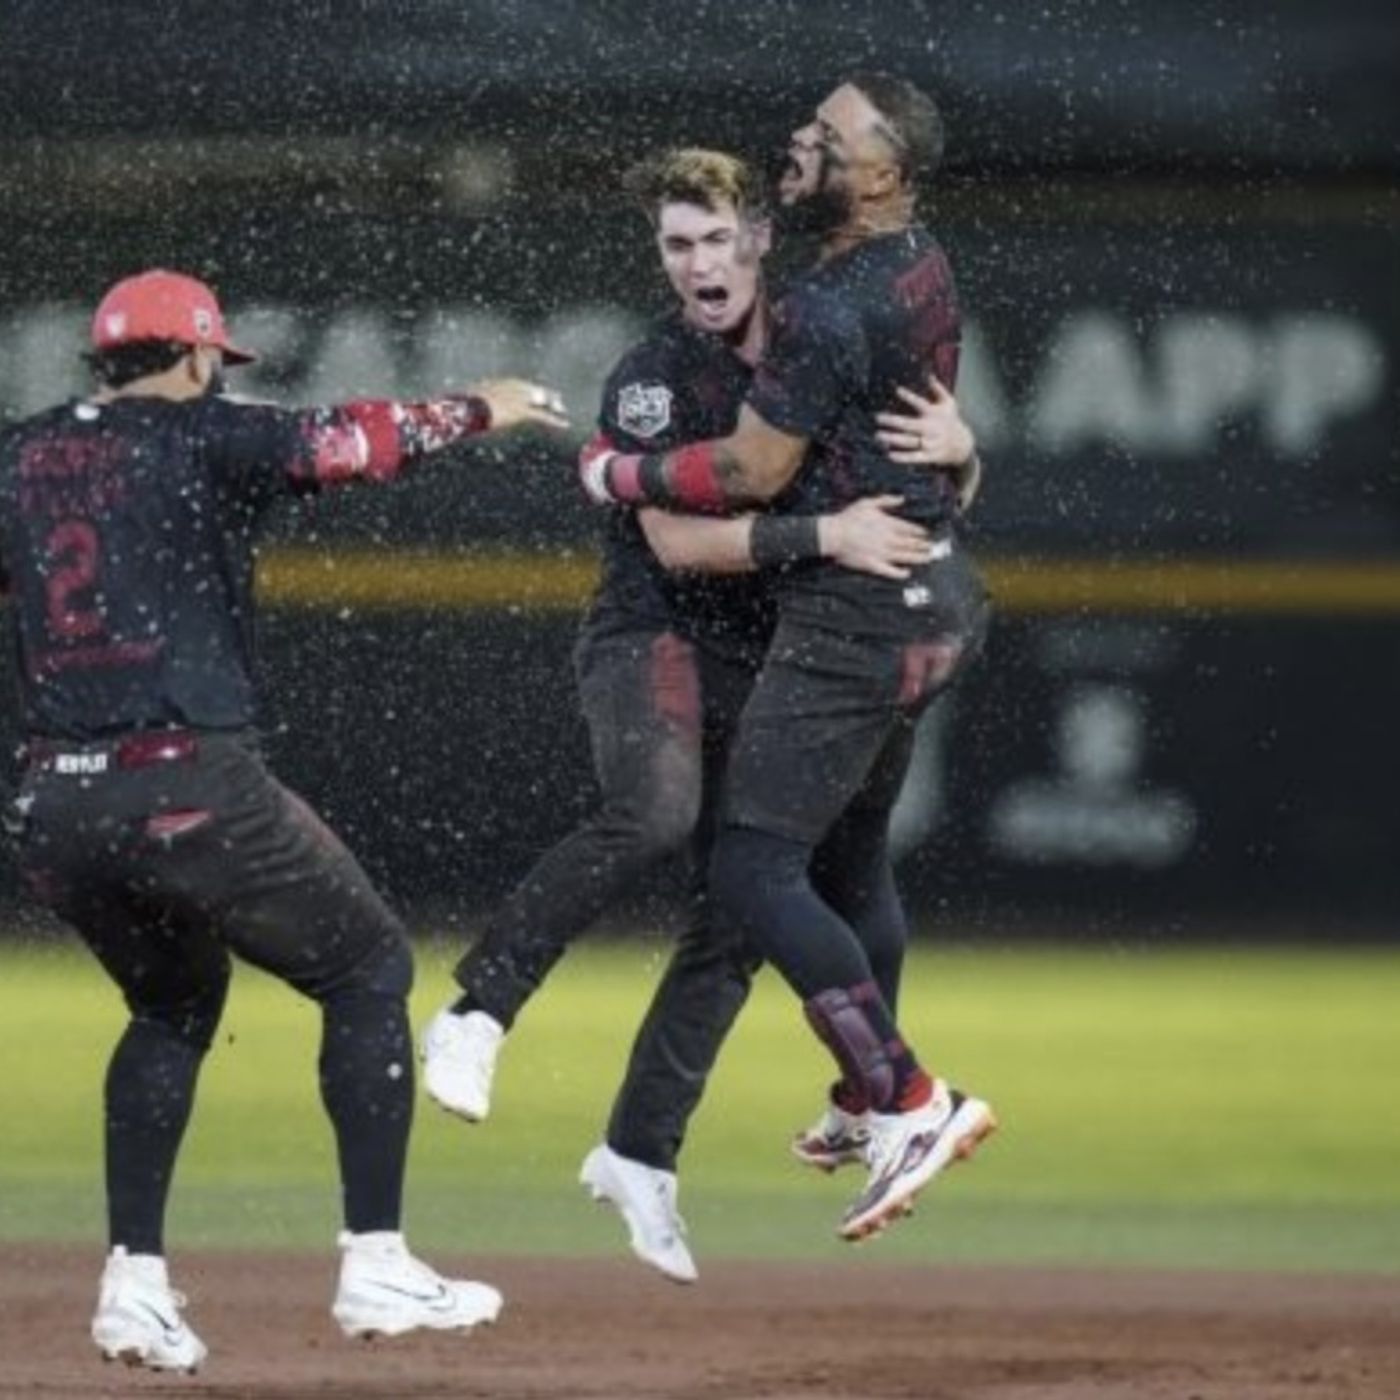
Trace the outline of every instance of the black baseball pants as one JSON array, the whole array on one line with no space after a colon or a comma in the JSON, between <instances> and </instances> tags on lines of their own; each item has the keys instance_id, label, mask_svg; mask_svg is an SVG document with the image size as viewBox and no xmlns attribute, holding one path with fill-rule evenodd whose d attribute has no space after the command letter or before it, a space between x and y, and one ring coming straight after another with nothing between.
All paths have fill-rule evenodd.
<instances>
[{"instance_id":1,"label":"black baseball pants","mask_svg":"<svg viewBox=\"0 0 1400 1400\"><path fill-rule=\"evenodd\" d=\"M825 993L839 993L867 1009L868 1039L896 1053L901 1077L918 1070L895 1025L895 1006L878 981L860 930L813 878L814 853L825 844L842 841L841 828L853 822L868 840L880 841L906 774L917 720L929 703L955 679L981 645L988 611L984 588L967 558L957 552L919 572L907 590L893 591L884 608L843 608L838 595L827 610L820 598L785 599L775 637L740 722L729 765L723 818L711 861L711 892L716 904L776 967L812 1013ZM868 1086L854 1082L850 1054L837 1061L854 1101L866 1101Z\"/></svg>"},{"instance_id":2,"label":"black baseball pants","mask_svg":"<svg viewBox=\"0 0 1400 1400\"><path fill-rule=\"evenodd\" d=\"M744 1003L761 960L735 920L717 914L707 889L706 870L717 826L730 744L754 680L752 670L661 629L599 638L585 631L576 655L582 709L589 726L602 802L593 816L544 855L488 922L480 939L459 964L455 975L472 1003L508 1027L572 941L627 892L637 876L663 855L690 845L695 857L689 909L679 940L635 1040L608 1126L608 1142L620 1154L671 1171L719 1050ZM810 862L817 886L852 922L886 998L895 1000L907 931L889 863L883 814L857 809Z\"/></svg>"},{"instance_id":3,"label":"black baseball pants","mask_svg":"<svg viewBox=\"0 0 1400 1400\"><path fill-rule=\"evenodd\" d=\"M121 990L132 1017L110 1061L105 1090L106 1166L111 1242L135 1253L162 1253L166 1199L201 1065L223 1010L232 953L278 977L321 1006L320 1088L337 1142L346 1226L355 1231L398 1229L413 1098L413 1060L406 1008L413 970L404 931L348 850L303 801L273 779L248 735L160 730L83 745L43 740L32 745L16 806L22 868L31 892L75 927Z\"/></svg>"}]
</instances>

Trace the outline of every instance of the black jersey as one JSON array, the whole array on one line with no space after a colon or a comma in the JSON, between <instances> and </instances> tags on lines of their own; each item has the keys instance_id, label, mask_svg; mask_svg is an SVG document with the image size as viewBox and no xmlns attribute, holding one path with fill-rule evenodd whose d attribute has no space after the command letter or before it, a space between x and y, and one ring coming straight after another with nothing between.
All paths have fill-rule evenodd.
<instances>
[{"instance_id":1,"label":"black jersey","mask_svg":"<svg viewBox=\"0 0 1400 1400\"><path fill-rule=\"evenodd\" d=\"M244 727L253 719L253 528L265 508L279 495L316 486L305 448L306 414L210 397L183 402L129 396L102 404L82 400L44 412L0 434L0 559L8 581L24 721L28 734L82 740L130 729L169 725L222 729Z\"/></svg>"},{"instance_id":2,"label":"black jersey","mask_svg":"<svg viewBox=\"0 0 1400 1400\"><path fill-rule=\"evenodd\" d=\"M927 230L919 226L869 239L800 276L775 309L770 342L754 378L747 401L770 425L810 440L795 482L773 508L808 514L829 513L863 497L887 493L905 498L899 513L942 536L948 533L956 508L955 488L947 473L892 462L876 439L876 413L905 407L895 392L900 385L920 391L932 372L951 390L955 384L960 344L960 318L951 271L941 247ZM792 569L783 583L783 609L803 611L852 630L919 630L919 601L929 592L920 581L913 589L823 561Z\"/></svg>"},{"instance_id":3,"label":"black jersey","mask_svg":"<svg viewBox=\"0 0 1400 1400\"><path fill-rule=\"evenodd\" d=\"M823 514L875 494L900 494L906 499L901 514L935 530L949 520L956 501L946 474L891 462L876 439L875 413L904 408L895 391L901 386L922 390L933 372L951 391L956 380L961 322L951 272L940 246L925 229L915 228L870 239L802 275L775 308L770 342L755 375L748 402L771 425L811 440L786 508L804 513Z\"/></svg>"},{"instance_id":4,"label":"black jersey","mask_svg":"<svg viewBox=\"0 0 1400 1400\"><path fill-rule=\"evenodd\" d=\"M599 418L599 429L619 450L656 453L690 441L726 436L733 430L753 373L720 336L694 328L677 312L658 322L647 336L624 356L606 382ZM695 643L756 668L761 661L771 636L774 611L769 583L758 574L728 575L668 572L654 556L632 509L617 507L609 512L604 545L603 578L592 610L592 625L601 631L624 630L637 625L667 627Z\"/></svg>"}]
</instances>

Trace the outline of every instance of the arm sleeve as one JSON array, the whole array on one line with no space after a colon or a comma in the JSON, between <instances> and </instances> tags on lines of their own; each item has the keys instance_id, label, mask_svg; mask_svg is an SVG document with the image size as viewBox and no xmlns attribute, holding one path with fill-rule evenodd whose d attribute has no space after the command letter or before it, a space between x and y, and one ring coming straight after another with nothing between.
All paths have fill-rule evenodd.
<instances>
[{"instance_id":1,"label":"arm sleeve","mask_svg":"<svg viewBox=\"0 0 1400 1400\"><path fill-rule=\"evenodd\" d=\"M213 399L205 425L205 448L228 475L233 476L250 495L261 496L284 491L306 491L358 479L391 480L405 463L438 452L490 427L490 410L485 401L469 394L428 401L360 400L333 406L296 411Z\"/></svg>"},{"instance_id":2,"label":"arm sleeve","mask_svg":"<svg viewBox=\"0 0 1400 1400\"><path fill-rule=\"evenodd\" d=\"M860 322L833 299L811 289L798 287L775 308L769 344L758 367L746 402L771 426L795 436L815 437L832 423L862 380L859 370L864 338Z\"/></svg>"}]
</instances>

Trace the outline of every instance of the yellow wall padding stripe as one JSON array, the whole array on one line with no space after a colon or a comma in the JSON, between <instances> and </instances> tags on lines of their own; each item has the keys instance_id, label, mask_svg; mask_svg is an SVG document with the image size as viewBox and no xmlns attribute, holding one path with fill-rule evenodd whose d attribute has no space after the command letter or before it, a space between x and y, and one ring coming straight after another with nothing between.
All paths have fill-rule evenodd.
<instances>
[{"instance_id":1,"label":"yellow wall padding stripe","mask_svg":"<svg viewBox=\"0 0 1400 1400\"><path fill-rule=\"evenodd\" d=\"M260 599L274 606L376 609L432 608L447 609L498 609L516 606L549 611L580 608L596 583L599 563L593 553L432 553L386 548L382 550L342 549L331 552L288 550L268 551L259 562L257 579Z\"/></svg>"},{"instance_id":2,"label":"yellow wall padding stripe","mask_svg":"<svg viewBox=\"0 0 1400 1400\"><path fill-rule=\"evenodd\" d=\"M1400 613L1400 562L1218 560L1110 562L1099 560L1052 560L1018 557L987 561L985 572L999 604L1010 612L1099 612L1395 615Z\"/></svg>"},{"instance_id":3,"label":"yellow wall padding stripe","mask_svg":"<svg viewBox=\"0 0 1400 1400\"><path fill-rule=\"evenodd\" d=\"M1297 615L1400 615L1400 562L1208 560L1162 562L1002 557L980 561L999 608L1008 613L1232 613ZM584 603L597 579L598 559L587 552L427 552L398 549L344 548L329 552L287 548L268 551L259 563L259 595L268 605L313 608L474 610L483 609L575 610Z\"/></svg>"}]
</instances>

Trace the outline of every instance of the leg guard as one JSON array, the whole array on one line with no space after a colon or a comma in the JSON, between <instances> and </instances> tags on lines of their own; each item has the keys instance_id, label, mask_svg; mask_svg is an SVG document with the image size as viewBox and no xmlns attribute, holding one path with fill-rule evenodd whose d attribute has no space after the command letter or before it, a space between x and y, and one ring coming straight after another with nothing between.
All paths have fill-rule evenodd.
<instances>
[{"instance_id":1,"label":"leg guard","mask_svg":"<svg viewBox=\"0 0 1400 1400\"><path fill-rule=\"evenodd\" d=\"M833 988L822 992L804 1002L804 1011L811 1026L833 1055L841 1071L844 1082L863 1097L867 1106L878 1111L884 1111L893 1100L896 1086L896 1069L889 1050L866 1006L879 995L874 983L865 983L849 988Z\"/></svg>"}]
</instances>

